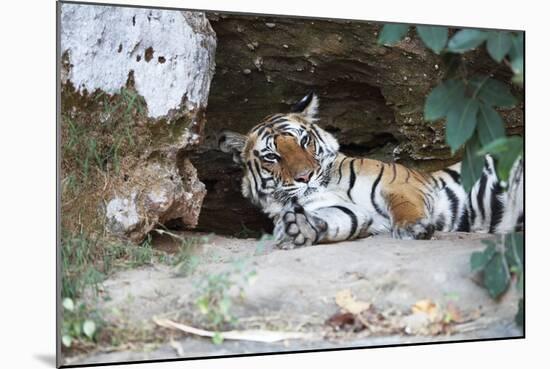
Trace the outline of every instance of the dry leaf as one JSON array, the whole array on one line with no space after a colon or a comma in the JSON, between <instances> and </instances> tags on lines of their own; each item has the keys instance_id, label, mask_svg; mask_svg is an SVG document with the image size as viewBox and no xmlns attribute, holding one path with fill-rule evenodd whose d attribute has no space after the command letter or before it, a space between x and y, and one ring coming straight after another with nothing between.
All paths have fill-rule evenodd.
<instances>
[{"instance_id":1,"label":"dry leaf","mask_svg":"<svg viewBox=\"0 0 550 369\"><path fill-rule=\"evenodd\" d=\"M437 306L433 301L426 299L424 300L420 300L415 303L415 305L413 305L411 309L413 313L417 314L418 313L423 313L427 314L430 319L430 320L434 321L437 317L439 313L439 310Z\"/></svg>"},{"instance_id":2,"label":"dry leaf","mask_svg":"<svg viewBox=\"0 0 550 369\"><path fill-rule=\"evenodd\" d=\"M337 313L331 316L326 322L329 326L333 327L334 330L339 331L341 330L346 331L352 331L357 332L362 330L366 327L361 321L358 316L348 312L344 313Z\"/></svg>"},{"instance_id":3,"label":"dry leaf","mask_svg":"<svg viewBox=\"0 0 550 369\"><path fill-rule=\"evenodd\" d=\"M342 290L337 293L335 297L336 304L345 310L353 314L358 314L370 308L370 303L365 302L361 301L356 301L351 292L351 290L347 289L346 290Z\"/></svg>"},{"instance_id":4,"label":"dry leaf","mask_svg":"<svg viewBox=\"0 0 550 369\"><path fill-rule=\"evenodd\" d=\"M248 330L244 331L234 331L218 332L225 340L240 340L260 342L265 342L269 343L279 341L290 339L311 339L315 337L311 334L299 332L285 332L262 330ZM214 332L188 326L184 324L175 322L168 319L164 319L153 317L153 321L158 325L166 328L170 328L180 330L192 334L205 337L212 337L217 333Z\"/></svg>"}]
</instances>

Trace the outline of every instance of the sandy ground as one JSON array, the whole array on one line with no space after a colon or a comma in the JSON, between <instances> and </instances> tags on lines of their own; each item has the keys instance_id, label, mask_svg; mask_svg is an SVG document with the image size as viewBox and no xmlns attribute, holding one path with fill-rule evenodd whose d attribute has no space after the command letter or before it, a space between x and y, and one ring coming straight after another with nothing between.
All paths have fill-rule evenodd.
<instances>
[{"instance_id":1,"label":"sandy ground","mask_svg":"<svg viewBox=\"0 0 550 369\"><path fill-rule=\"evenodd\" d=\"M358 346L365 347L405 343L464 340L487 338L518 337L524 333L513 323L518 304L514 287L498 302L493 301L470 273L469 260L471 253L485 247L479 240L490 236L483 235L438 233L431 241L399 241L384 236L336 244L308 247L287 251L275 249L269 241L246 240L212 236L207 243L196 248L195 252L199 265L190 275L182 276L172 266L157 264L116 273L105 282L102 296L109 296L96 303L106 320L124 324L150 332L163 331L162 338L158 344L125 346L116 350L103 348L91 353L65 359L68 364L178 358ZM244 283L243 297L236 296L239 292L234 286L231 292L234 296L232 311L237 320L235 329L259 329L308 333L308 339L287 340L271 343L225 340L220 344L213 344L211 339L158 327L152 317L166 318L204 329L204 319L194 303L201 292L199 283L209 275L231 271L231 277L237 282L245 272L255 271L254 283ZM352 327L337 324L338 330L326 322L336 314L344 312L336 303L335 296L348 289L356 301L369 304L369 309L359 315L368 320L367 329L352 329L362 325L355 320ZM169 249L173 246L161 239L154 247ZM411 308L420 302L421 312ZM236 272L236 265L241 265L243 272ZM444 317L452 317L450 324Z\"/></svg>"}]
</instances>

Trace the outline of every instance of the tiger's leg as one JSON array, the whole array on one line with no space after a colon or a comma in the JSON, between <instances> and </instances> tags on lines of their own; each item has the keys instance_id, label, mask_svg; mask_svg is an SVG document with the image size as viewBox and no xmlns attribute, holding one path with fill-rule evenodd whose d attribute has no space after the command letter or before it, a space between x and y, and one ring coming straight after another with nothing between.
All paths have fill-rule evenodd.
<instances>
[{"instance_id":1,"label":"tiger's leg","mask_svg":"<svg viewBox=\"0 0 550 369\"><path fill-rule=\"evenodd\" d=\"M368 234L368 228L372 223L372 219L366 216L356 205L349 203L339 203L338 205L326 206L314 209L305 209L300 205L295 203L288 206L275 221L274 235L280 248L286 249L322 243L334 242L357 238L364 237Z\"/></svg>"},{"instance_id":2,"label":"tiger's leg","mask_svg":"<svg viewBox=\"0 0 550 369\"><path fill-rule=\"evenodd\" d=\"M399 239L430 239L435 231L435 227L432 222L429 212L430 203L425 194L419 192L395 191L387 195L388 210L391 221L392 237Z\"/></svg>"}]
</instances>

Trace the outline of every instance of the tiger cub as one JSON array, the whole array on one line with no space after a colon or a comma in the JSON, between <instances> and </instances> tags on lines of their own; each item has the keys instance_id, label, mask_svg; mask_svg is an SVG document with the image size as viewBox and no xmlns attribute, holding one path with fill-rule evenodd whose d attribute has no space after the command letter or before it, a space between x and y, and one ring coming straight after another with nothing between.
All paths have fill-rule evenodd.
<instances>
[{"instance_id":1,"label":"tiger cub","mask_svg":"<svg viewBox=\"0 0 550 369\"><path fill-rule=\"evenodd\" d=\"M243 165L242 194L263 210L274 222L274 235L280 248L285 248L355 239L377 234L389 233L397 239L430 239L435 230L450 231L506 233L523 227L523 163L521 157L514 165L508 183L503 187L496 175L493 159L487 155L482 176L467 194L460 183L460 163L436 172L424 173L396 163L387 163L366 158L355 158L339 153L339 145L335 138L316 124L319 103L317 95L309 94L296 104L290 113L270 115L246 135L225 131L219 136L218 146L222 151L233 154L233 160Z\"/></svg>"}]
</instances>

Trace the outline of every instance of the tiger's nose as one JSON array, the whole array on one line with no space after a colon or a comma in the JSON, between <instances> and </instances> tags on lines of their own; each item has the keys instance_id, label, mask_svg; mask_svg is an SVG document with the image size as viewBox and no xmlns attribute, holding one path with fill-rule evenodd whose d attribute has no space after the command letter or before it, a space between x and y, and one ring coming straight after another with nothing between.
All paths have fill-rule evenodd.
<instances>
[{"instance_id":1,"label":"tiger's nose","mask_svg":"<svg viewBox=\"0 0 550 369\"><path fill-rule=\"evenodd\" d=\"M308 183L312 176L313 172L312 170L307 169L301 171L294 176L295 181L297 182Z\"/></svg>"}]
</instances>

